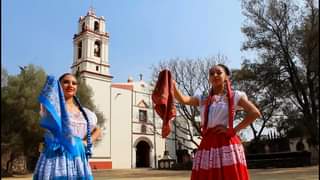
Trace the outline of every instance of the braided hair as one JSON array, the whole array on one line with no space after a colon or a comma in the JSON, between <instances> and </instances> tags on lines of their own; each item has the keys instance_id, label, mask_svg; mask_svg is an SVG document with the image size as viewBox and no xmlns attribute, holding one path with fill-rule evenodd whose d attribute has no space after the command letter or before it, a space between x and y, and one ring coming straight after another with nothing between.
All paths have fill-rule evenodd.
<instances>
[{"instance_id":1,"label":"braided hair","mask_svg":"<svg viewBox=\"0 0 320 180\"><path fill-rule=\"evenodd\" d=\"M86 112L85 111L79 100L76 96L73 96L73 98L78 106L83 115L87 122L87 142L86 153L87 157L91 157L92 153L92 148L91 131L89 119Z\"/></svg>"},{"instance_id":2,"label":"braided hair","mask_svg":"<svg viewBox=\"0 0 320 180\"><path fill-rule=\"evenodd\" d=\"M229 119L229 129L233 129L233 120L235 115L234 98L234 93L231 87L231 82L229 78L227 78L226 83L227 95L228 99L228 103ZM217 66L219 66L223 68L226 73L229 77L231 76L231 72L228 67L222 64L217 64Z\"/></svg>"}]
</instances>

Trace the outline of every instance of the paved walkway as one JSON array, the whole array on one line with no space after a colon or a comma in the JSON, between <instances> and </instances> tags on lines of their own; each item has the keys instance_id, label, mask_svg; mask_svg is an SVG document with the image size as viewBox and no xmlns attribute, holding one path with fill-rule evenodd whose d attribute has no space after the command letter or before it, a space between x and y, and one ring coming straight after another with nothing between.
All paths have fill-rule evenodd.
<instances>
[{"instance_id":1,"label":"paved walkway","mask_svg":"<svg viewBox=\"0 0 320 180\"><path fill-rule=\"evenodd\" d=\"M190 175L191 171L169 171L165 170L143 169L124 169L122 170L112 170L94 171L95 180L156 180L189 180ZM311 167L287 168L265 169L250 169L251 180L319 180L319 166L313 166ZM32 175L26 175L24 176L20 176L12 178L1 178L4 180L32 180Z\"/></svg>"}]
</instances>

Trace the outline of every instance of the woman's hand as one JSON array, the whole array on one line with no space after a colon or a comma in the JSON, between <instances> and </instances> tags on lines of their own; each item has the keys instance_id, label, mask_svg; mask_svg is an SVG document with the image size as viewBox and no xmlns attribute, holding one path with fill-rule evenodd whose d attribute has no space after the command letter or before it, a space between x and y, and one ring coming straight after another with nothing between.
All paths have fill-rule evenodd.
<instances>
[{"instance_id":1,"label":"woman's hand","mask_svg":"<svg viewBox=\"0 0 320 180\"><path fill-rule=\"evenodd\" d=\"M218 125L214 127L214 132L217 134L227 133L227 127L226 127L222 125Z\"/></svg>"},{"instance_id":2,"label":"woman's hand","mask_svg":"<svg viewBox=\"0 0 320 180\"><path fill-rule=\"evenodd\" d=\"M172 80L172 84L175 91L176 88L176 82L173 78Z\"/></svg>"},{"instance_id":3,"label":"woman's hand","mask_svg":"<svg viewBox=\"0 0 320 180\"><path fill-rule=\"evenodd\" d=\"M242 129L244 129L252 123L258 118L261 117L261 114L258 108L250 101L245 97L242 96L239 101L238 103L239 107L240 105L246 113L246 114L243 120L234 128L236 132L238 132Z\"/></svg>"},{"instance_id":4,"label":"woman's hand","mask_svg":"<svg viewBox=\"0 0 320 180\"><path fill-rule=\"evenodd\" d=\"M86 145L87 147L87 141L86 140L82 140L82 141L85 147Z\"/></svg>"},{"instance_id":5,"label":"woman's hand","mask_svg":"<svg viewBox=\"0 0 320 180\"><path fill-rule=\"evenodd\" d=\"M91 135L93 144L96 140L97 141L100 137L101 139L102 134L101 129L98 127L96 127L93 131Z\"/></svg>"},{"instance_id":6,"label":"woman's hand","mask_svg":"<svg viewBox=\"0 0 320 180\"><path fill-rule=\"evenodd\" d=\"M216 125L218 126L214 127L214 132L217 134L224 134L228 137L232 137L236 135L236 133L235 129L231 128L228 128L222 125Z\"/></svg>"}]
</instances>

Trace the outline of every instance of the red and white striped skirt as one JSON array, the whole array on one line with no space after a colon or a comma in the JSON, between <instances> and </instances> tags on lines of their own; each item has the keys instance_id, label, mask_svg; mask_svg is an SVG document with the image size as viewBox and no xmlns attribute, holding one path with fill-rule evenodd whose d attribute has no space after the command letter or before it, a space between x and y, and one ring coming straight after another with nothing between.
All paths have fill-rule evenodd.
<instances>
[{"instance_id":1,"label":"red and white striped skirt","mask_svg":"<svg viewBox=\"0 0 320 180\"><path fill-rule=\"evenodd\" d=\"M247 168L245 156L244 149L238 136L237 135L230 138L223 134L217 134L214 132L215 128L210 128L205 135L202 140L193 160L193 165L191 177L191 180L249 180L249 176Z\"/></svg>"}]
</instances>

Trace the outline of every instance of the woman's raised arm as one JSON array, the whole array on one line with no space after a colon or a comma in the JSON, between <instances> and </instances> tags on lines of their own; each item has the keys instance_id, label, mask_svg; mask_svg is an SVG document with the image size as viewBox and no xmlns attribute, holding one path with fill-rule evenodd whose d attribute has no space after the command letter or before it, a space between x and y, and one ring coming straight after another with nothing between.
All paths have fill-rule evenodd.
<instances>
[{"instance_id":1,"label":"woman's raised arm","mask_svg":"<svg viewBox=\"0 0 320 180\"><path fill-rule=\"evenodd\" d=\"M200 104L199 99L195 98L195 97L183 95L177 87L176 84L175 80L173 80L174 94L175 99L179 102L186 105L199 106Z\"/></svg>"}]
</instances>

